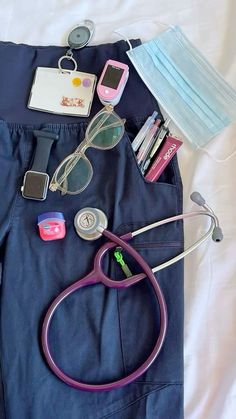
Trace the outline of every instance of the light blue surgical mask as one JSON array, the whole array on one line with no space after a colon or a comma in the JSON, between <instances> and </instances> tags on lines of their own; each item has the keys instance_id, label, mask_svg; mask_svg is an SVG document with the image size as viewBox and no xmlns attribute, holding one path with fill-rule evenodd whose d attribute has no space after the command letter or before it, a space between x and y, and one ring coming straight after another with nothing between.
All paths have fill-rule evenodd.
<instances>
[{"instance_id":1,"label":"light blue surgical mask","mask_svg":"<svg viewBox=\"0 0 236 419\"><path fill-rule=\"evenodd\" d=\"M127 53L134 66L145 83L154 96L173 121L188 139L198 147L203 147L215 136L234 120L236 119L236 93L185 36L179 27L175 26L169 28L150 41L143 44L128 51Z\"/></svg>"}]
</instances>

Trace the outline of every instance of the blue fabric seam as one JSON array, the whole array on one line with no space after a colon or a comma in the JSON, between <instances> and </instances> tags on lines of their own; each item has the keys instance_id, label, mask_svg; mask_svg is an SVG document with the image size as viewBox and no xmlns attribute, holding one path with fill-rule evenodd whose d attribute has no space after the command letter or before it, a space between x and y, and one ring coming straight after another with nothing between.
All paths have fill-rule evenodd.
<instances>
[{"instance_id":1,"label":"blue fabric seam","mask_svg":"<svg viewBox=\"0 0 236 419\"><path fill-rule=\"evenodd\" d=\"M15 197L12 206L8 224L7 229L8 233L9 233L12 227L15 214L18 201L20 197L20 192L17 190L19 189L22 183L22 177L20 181L21 182L17 182L17 188L15 192ZM23 170L26 170L26 163L27 157L26 159L27 153L27 144L28 143L24 142L23 153L22 166L23 164Z\"/></svg>"},{"instance_id":2,"label":"blue fabric seam","mask_svg":"<svg viewBox=\"0 0 236 419\"><path fill-rule=\"evenodd\" d=\"M122 358L124 372L125 376L127 375L126 368L125 356L124 351L122 335L122 327L121 320L120 309L120 305L119 290L116 290L117 296L117 306L118 314L119 328L120 342ZM117 267L115 264L115 279L117 276Z\"/></svg>"},{"instance_id":3,"label":"blue fabric seam","mask_svg":"<svg viewBox=\"0 0 236 419\"><path fill-rule=\"evenodd\" d=\"M6 419L7 417L6 411L7 411L6 407L5 396L5 385L3 380L2 367L3 363L2 362L2 351L0 351L0 377L2 384L2 395L4 414L4 418ZM1 342L1 348L2 346L2 340ZM2 334L1 335L2 337Z\"/></svg>"},{"instance_id":4,"label":"blue fabric seam","mask_svg":"<svg viewBox=\"0 0 236 419\"><path fill-rule=\"evenodd\" d=\"M167 384L160 387L154 389L140 396L136 399L124 406L115 411L112 412L104 416L102 416L98 419L106 419L112 416L113 415L118 413L122 411L123 410L127 409L127 408L153 393L157 392L166 388L169 387L177 385L183 385L181 384L174 384L170 383L172 384Z\"/></svg>"},{"instance_id":5,"label":"blue fabric seam","mask_svg":"<svg viewBox=\"0 0 236 419\"><path fill-rule=\"evenodd\" d=\"M0 119L0 124L3 124L7 126L10 131L15 130L15 129L23 131L31 131L35 129L41 129L42 127L54 130L71 130L78 131L82 128L80 127L84 127L86 128L89 124L91 120L85 121L81 121L77 123L70 123L72 122L64 123L48 123L48 122L40 124L39 123L35 124L31 124L25 123L22 124L14 122L9 122L3 119ZM146 119L145 116L139 115L136 115L126 118L126 122L135 123L144 123Z\"/></svg>"}]
</instances>

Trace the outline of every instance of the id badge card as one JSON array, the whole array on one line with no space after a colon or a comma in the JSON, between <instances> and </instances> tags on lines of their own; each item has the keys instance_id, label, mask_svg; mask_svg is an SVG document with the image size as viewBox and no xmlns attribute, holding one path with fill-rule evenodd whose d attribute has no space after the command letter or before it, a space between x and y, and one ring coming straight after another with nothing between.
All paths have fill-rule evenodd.
<instances>
[{"instance_id":1,"label":"id badge card","mask_svg":"<svg viewBox=\"0 0 236 419\"><path fill-rule=\"evenodd\" d=\"M40 111L65 115L76 116L81 116L85 117L89 116L94 94L97 77L93 74L76 71L62 71L58 68L37 67L34 79L30 94L28 105L28 108Z\"/></svg>"}]
</instances>

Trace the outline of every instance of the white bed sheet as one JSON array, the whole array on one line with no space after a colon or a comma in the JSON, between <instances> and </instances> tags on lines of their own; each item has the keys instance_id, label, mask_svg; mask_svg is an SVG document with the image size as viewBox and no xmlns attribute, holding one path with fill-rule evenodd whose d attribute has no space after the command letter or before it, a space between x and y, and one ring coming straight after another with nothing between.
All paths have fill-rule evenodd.
<instances>
[{"instance_id":1,"label":"white bed sheet","mask_svg":"<svg viewBox=\"0 0 236 419\"><path fill-rule=\"evenodd\" d=\"M201 152L197 152L187 140L178 153L184 188L184 211L193 210L194 204L188 199L192 190L199 190L214 209L219 218L224 234L224 241L219 244L209 241L185 260L185 337L184 344L185 366L185 419L234 419L236 415L236 294L236 257L234 253L236 249L235 200L236 155L224 163L218 163ZM157 27L149 20L141 20L152 16L152 19L171 24L178 24L189 38L224 76L231 85L236 89L236 4L235 0L144 0L111 1L73 0L0 0L0 39L39 45L65 45L67 32L81 19L90 18L96 23L96 32L92 43L99 43L118 40L119 36L111 32L115 29L123 27L121 32L132 37L137 36L144 40L156 35ZM236 122L210 143L208 149L216 158L225 159L236 147L235 134ZM186 240L188 243L204 231L202 223L186 222L185 229Z\"/></svg>"}]
</instances>

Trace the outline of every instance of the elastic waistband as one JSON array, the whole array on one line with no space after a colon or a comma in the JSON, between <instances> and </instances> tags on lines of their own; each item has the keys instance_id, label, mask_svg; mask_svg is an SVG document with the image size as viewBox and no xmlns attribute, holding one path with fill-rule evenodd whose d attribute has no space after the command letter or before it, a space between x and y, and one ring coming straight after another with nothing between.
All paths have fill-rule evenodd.
<instances>
[{"instance_id":1,"label":"elastic waistband","mask_svg":"<svg viewBox=\"0 0 236 419\"><path fill-rule=\"evenodd\" d=\"M46 46L25 44L23 43L17 43L10 41L0 41L0 48L12 48L16 50L20 48L25 48L26 50L30 50L34 52L37 50L48 51L51 55L51 53L56 52L60 55L65 55L65 53L69 48L69 46L48 45ZM94 49L106 49L110 47L116 48L122 50L128 50L129 46L127 42L123 39L112 43L107 43L95 45L89 45L84 48L77 50L73 50L73 55L79 54L84 51L91 51ZM141 44L141 39L133 39L129 42L131 42L133 48Z\"/></svg>"},{"instance_id":2,"label":"elastic waistband","mask_svg":"<svg viewBox=\"0 0 236 419\"><path fill-rule=\"evenodd\" d=\"M8 122L4 120L0 120L0 127L6 127L10 131L25 131L23 132L44 129L55 132L66 131L72 131L76 132L81 130L85 130L90 122L87 117L86 122L85 120L74 123L41 123L35 124L12 122ZM145 121L146 117L142 116L143 117L136 117L126 118L125 126L127 127L135 125L137 127L141 126ZM80 119L82 118L77 118Z\"/></svg>"},{"instance_id":3,"label":"elastic waistband","mask_svg":"<svg viewBox=\"0 0 236 419\"><path fill-rule=\"evenodd\" d=\"M48 67L57 68L59 58L64 55L69 47L51 46L34 46L23 44L17 44L10 42L0 42L0 60L1 64L0 69L0 119L14 125L39 127L46 124L53 124L53 128L58 124L60 129L65 128L63 124L68 125L86 123L103 107L95 93L91 111L89 118L59 115L36 111L28 109L27 105L35 71L37 67ZM120 116L129 119L143 119L151 114L156 106L154 99L137 73L130 61L126 53L129 48L127 41L122 40L115 43L102 44L97 46L89 46L82 49L73 51L73 55L78 65L78 71L94 73L99 78L105 64L108 59L113 59L127 64L130 70L129 74L129 78L120 102L115 109ZM131 40L132 47L139 46L142 41L138 40Z\"/></svg>"}]
</instances>

